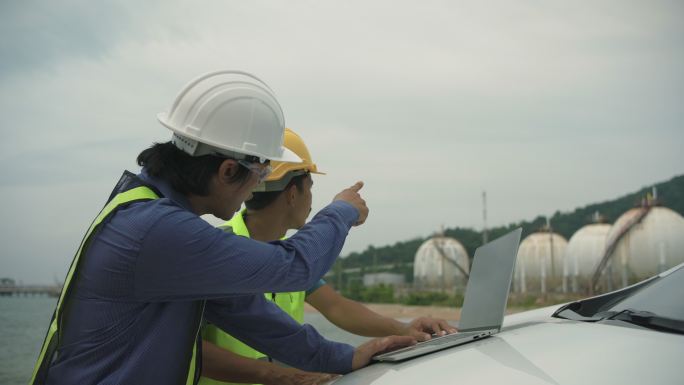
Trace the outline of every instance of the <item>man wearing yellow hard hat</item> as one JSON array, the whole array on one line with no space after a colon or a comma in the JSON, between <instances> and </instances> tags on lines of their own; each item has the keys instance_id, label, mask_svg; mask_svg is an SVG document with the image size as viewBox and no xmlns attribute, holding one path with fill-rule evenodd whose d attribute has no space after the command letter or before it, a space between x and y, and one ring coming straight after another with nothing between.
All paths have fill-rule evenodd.
<instances>
[{"instance_id":1,"label":"man wearing yellow hard hat","mask_svg":"<svg viewBox=\"0 0 684 385\"><path fill-rule=\"evenodd\" d=\"M304 226L311 210L313 181L310 174L324 174L318 170L302 138L290 129L284 129L284 146L303 160L297 163L271 162L272 171L267 179L253 190L253 198L244 203L247 208L237 213L221 227L238 235L266 242L282 239L289 229L298 229ZM449 333L457 331L441 319L419 318L408 324L377 314L361 304L346 298L336 292L322 280L306 291L278 293L265 293L266 298L274 302L299 323L303 322L305 301L318 310L332 323L354 334L371 337L394 335L412 336L419 340L429 339L432 333ZM203 336L206 347L203 352L205 364L200 384L204 385L227 384L212 378L230 381L276 383L297 383L296 379L313 382L327 379L323 375L297 371L267 363L268 357L212 325L203 328ZM217 348L228 350L240 356L228 354ZM236 373L235 367L239 367L240 373Z\"/></svg>"}]
</instances>

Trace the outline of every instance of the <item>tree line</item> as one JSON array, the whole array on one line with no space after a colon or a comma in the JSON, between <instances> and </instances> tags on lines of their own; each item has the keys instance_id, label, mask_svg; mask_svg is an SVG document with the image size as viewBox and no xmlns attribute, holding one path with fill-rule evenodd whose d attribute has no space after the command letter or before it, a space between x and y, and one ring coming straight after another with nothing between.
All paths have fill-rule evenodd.
<instances>
[{"instance_id":1,"label":"tree line","mask_svg":"<svg viewBox=\"0 0 684 385\"><path fill-rule=\"evenodd\" d=\"M598 212L607 223L613 223L627 210L639 206L646 195L651 193L653 187L657 188L657 202L684 216L684 174L652 186L644 187L637 191L613 200L588 205L569 212L556 211L549 219L553 231L568 239L580 228L592 222L593 214ZM357 282L364 273L375 272L374 266L385 266L382 271L404 274L407 282L412 282L413 276L412 264L418 247L429 238L416 238L378 247L371 245L361 252L354 252L338 260L332 271L331 283L344 291L349 291L351 285L358 286ZM482 231L470 228L455 227L444 229L444 235L458 239L472 258L476 248L482 244ZM523 237L537 231L546 225L546 217L540 215L533 219L492 228L488 232L489 239L493 239L517 227L523 227ZM344 273L345 269L358 268L355 273Z\"/></svg>"}]
</instances>

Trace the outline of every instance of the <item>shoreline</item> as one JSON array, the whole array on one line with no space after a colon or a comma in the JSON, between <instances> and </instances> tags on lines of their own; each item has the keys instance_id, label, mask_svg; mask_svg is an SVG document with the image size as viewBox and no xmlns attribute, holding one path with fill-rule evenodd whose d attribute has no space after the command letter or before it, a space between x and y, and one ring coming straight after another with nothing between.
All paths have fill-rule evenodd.
<instances>
[{"instance_id":1,"label":"shoreline","mask_svg":"<svg viewBox=\"0 0 684 385\"><path fill-rule=\"evenodd\" d=\"M448 307L432 306L414 306L398 304L363 303L361 303L371 310L383 316L398 319L412 319L425 316L440 318L450 321L457 321L460 317L460 308L456 309ZM320 313L308 303L305 303L305 312L310 313Z\"/></svg>"},{"instance_id":2,"label":"shoreline","mask_svg":"<svg viewBox=\"0 0 684 385\"><path fill-rule=\"evenodd\" d=\"M460 317L461 308L457 308L438 306L417 306L397 304L367 303L361 303L371 310L383 316L398 319L414 319L420 317L428 317L441 318L450 321L458 321ZM514 307L506 309L506 314L511 314L531 309L527 309ZM308 303L305 303L304 311L307 313L320 313Z\"/></svg>"}]
</instances>

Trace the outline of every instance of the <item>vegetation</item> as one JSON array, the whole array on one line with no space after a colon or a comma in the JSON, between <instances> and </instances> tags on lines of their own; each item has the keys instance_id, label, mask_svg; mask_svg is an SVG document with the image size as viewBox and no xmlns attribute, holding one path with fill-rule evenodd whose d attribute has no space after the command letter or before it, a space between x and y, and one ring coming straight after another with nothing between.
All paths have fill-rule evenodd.
<instances>
[{"instance_id":1,"label":"vegetation","mask_svg":"<svg viewBox=\"0 0 684 385\"><path fill-rule=\"evenodd\" d=\"M378 303L391 304L395 303L412 306L439 306L453 308L459 308L463 306L464 297L462 293L450 293L435 291L406 291L402 294L398 294L392 285L363 286L360 280L355 280L343 291L343 295L348 298L367 303ZM508 307L523 310L536 308L571 302L580 299L581 295L570 293L565 294L559 293L548 293L544 296L540 296L531 294L511 293L508 300Z\"/></svg>"},{"instance_id":2,"label":"vegetation","mask_svg":"<svg viewBox=\"0 0 684 385\"><path fill-rule=\"evenodd\" d=\"M360 280L354 280L347 286L347 290L343 290L343 295L348 298L363 302L378 303L394 303L396 302L394 294L394 287L390 285L386 285L382 284L374 286L364 286Z\"/></svg>"},{"instance_id":3,"label":"vegetation","mask_svg":"<svg viewBox=\"0 0 684 385\"><path fill-rule=\"evenodd\" d=\"M363 302L372 303L399 303L407 305L424 306L433 305L438 306L461 307L463 303L463 295L459 293L453 294L448 294L443 292L417 291L409 292L403 295L397 296L393 286L383 284L372 286L363 286L360 280L353 280L342 293L345 297Z\"/></svg>"},{"instance_id":4,"label":"vegetation","mask_svg":"<svg viewBox=\"0 0 684 385\"><path fill-rule=\"evenodd\" d=\"M407 305L426 306L430 305L452 307L462 307L464 298L463 295L459 293L453 294L448 294L441 292L423 292L419 291L417 292L411 292L406 296L400 298L400 303Z\"/></svg>"}]
</instances>

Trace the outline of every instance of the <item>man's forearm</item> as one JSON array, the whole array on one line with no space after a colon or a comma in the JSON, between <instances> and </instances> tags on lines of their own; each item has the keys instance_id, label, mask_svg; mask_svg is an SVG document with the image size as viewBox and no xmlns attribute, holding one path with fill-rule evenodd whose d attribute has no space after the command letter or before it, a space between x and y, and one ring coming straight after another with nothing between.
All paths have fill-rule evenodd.
<instances>
[{"instance_id":1,"label":"man's forearm","mask_svg":"<svg viewBox=\"0 0 684 385\"><path fill-rule=\"evenodd\" d=\"M344 244L348 232L360 215L349 203L338 201L327 206L296 234L287 240L266 243L235 235L229 235L191 213L181 211L167 219L156 222L146 234L141 242L140 251L136 257L133 288L137 300L150 302L178 300L200 300L226 297L235 295L304 290L315 284L332 266ZM184 235L169 238L168 234L179 234Z\"/></svg>"},{"instance_id":2,"label":"man's forearm","mask_svg":"<svg viewBox=\"0 0 684 385\"><path fill-rule=\"evenodd\" d=\"M276 377L279 367L269 362L245 358L230 351L221 348L205 340L202 343L202 376L210 378L218 381L244 383L270 383Z\"/></svg>"},{"instance_id":3,"label":"man's forearm","mask_svg":"<svg viewBox=\"0 0 684 385\"><path fill-rule=\"evenodd\" d=\"M329 285L323 285L311 294L307 296L307 301L318 310L329 320L338 327L355 334L370 337L378 337L390 335L400 335L405 333L407 325L394 319L377 314L362 304L348 299L335 292Z\"/></svg>"},{"instance_id":4,"label":"man's forearm","mask_svg":"<svg viewBox=\"0 0 684 385\"><path fill-rule=\"evenodd\" d=\"M342 374L349 372L351 368L354 351L353 347L346 344L328 341L309 325L301 325L262 295L249 296L207 301L205 309L205 318L231 335L257 350L291 366L304 370L322 372Z\"/></svg>"},{"instance_id":5,"label":"man's forearm","mask_svg":"<svg viewBox=\"0 0 684 385\"><path fill-rule=\"evenodd\" d=\"M377 314L363 305L355 301L345 300L340 308L333 312L334 319L329 320L338 326L354 334L370 337L380 337L390 335L400 335L404 334L407 325L394 319Z\"/></svg>"},{"instance_id":6,"label":"man's forearm","mask_svg":"<svg viewBox=\"0 0 684 385\"><path fill-rule=\"evenodd\" d=\"M260 383L266 385L301 385L306 384L313 385L326 383L336 377L336 375L303 371L293 368L283 367L269 362L246 358L224 349L203 339L203 354L202 376L223 382L240 383Z\"/></svg>"}]
</instances>

